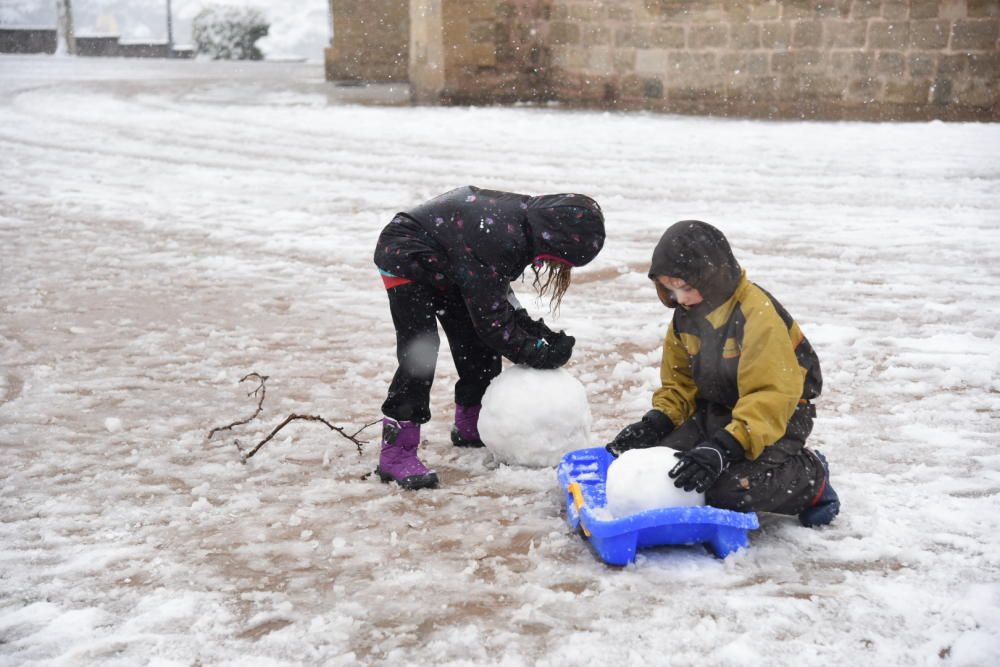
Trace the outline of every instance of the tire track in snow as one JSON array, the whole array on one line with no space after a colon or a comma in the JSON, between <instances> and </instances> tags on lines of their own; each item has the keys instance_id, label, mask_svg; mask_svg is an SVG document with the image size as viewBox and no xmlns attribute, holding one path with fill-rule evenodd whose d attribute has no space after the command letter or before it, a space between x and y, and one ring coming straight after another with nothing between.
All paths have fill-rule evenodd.
<instances>
[{"instance_id":1,"label":"tire track in snow","mask_svg":"<svg viewBox=\"0 0 1000 667\"><path fill-rule=\"evenodd\" d=\"M208 113L203 114L217 123L222 135L183 135L183 146L192 151L214 146L221 154L273 162L275 154L282 154L282 170L321 178L328 175L294 168L303 162L328 165L332 162L343 166L344 160L334 159L329 155L364 154L366 159L347 164L361 172L336 172L333 176L361 181L384 175L377 166L371 166L374 159L396 155L398 151L382 150L383 143L339 134L331 148L323 148L324 136L316 134L301 142L302 133L276 124L258 123L252 127L280 133L264 151L250 151L246 149L247 142L260 143L262 138L256 134L237 139L225 139L232 131L245 132L246 122L237 123ZM615 142L605 144L597 144L588 158L596 174L584 185L593 191L604 190L610 195L634 194L635 187L626 182L616 183L598 174L610 167L634 162L647 163L651 171L662 170L671 174L663 196L651 195L648 200L654 202L677 191L692 193L702 190L702 196L717 202L734 202L749 195L767 201L768 193L741 193L735 186L749 177L761 183L778 182L794 186L800 195L811 177L780 161L760 166L760 172L750 175L713 164L712 160L685 155L685 168L680 174L666 167L677 157L656 153L631 155L628 161L604 157L615 154ZM454 167L475 175L475 166L482 164L482 154L499 156L509 150L509 145L488 143L471 148L448 146L446 155L437 153L445 147L421 144L405 137L395 136L393 141L404 141L405 153L419 157L416 164L441 165L442 171ZM537 176L553 175L563 165L573 161L573 147L558 147L554 156L552 149L533 154L530 148L518 150L524 161L534 166L526 171ZM128 131L141 147L149 139L158 137L162 146L177 144L177 131L184 132L185 124L180 123L167 130ZM811 186L817 198L827 198L833 188L826 170L823 178ZM419 185L428 176L437 181L441 173L422 168L421 180L401 179L397 173L390 178L403 185ZM50 112L49 117L74 127L81 123L80 119L61 113ZM226 161L211 161L204 158L190 162L208 166L237 168ZM860 183L849 175L841 187L846 196ZM183 110L170 105L164 106L181 119L187 110L198 116L197 108ZM718 183L717 192L704 192L702 184L706 182ZM489 180L491 171L485 168L473 180ZM143 105L132 98L125 98L129 108ZM105 121L92 123L96 127L115 128ZM324 152L316 160L315 147L318 143ZM295 149L295 156L285 157L289 148ZM872 188L872 197L885 189ZM176 158L182 164L187 158ZM726 171L734 171L727 178Z\"/></svg>"}]
</instances>

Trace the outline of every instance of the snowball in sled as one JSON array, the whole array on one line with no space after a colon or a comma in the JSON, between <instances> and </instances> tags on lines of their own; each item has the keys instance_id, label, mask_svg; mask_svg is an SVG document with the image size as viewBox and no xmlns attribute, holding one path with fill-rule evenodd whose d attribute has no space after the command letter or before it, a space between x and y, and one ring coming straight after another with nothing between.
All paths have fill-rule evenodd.
<instances>
[{"instance_id":1,"label":"snowball in sled","mask_svg":"<svg viewBox=\"0 0 1000 667\"><path fill-rule=\"evenodd\" d=\"M582 384L564 369L539 370L524 366L510 366L492 381L484 394L478 428L483 443L499 462L534 467L556 466L565 452L590 446L589 440L592 418L585 390Z\"/></svg>"},{"instance_id":2,"label":"snowball in sled","mask_svg":"<svg viewBox=\"0 0 1000 667\"><path fill-rule=\"evenodd\" d=\"M704 493L688 492L676 487L667 472L677 463L676 450L665 447L651 447L653 448L628 450L611 463L607 471L606 486L607 509L614 517L622 517L644 511L672 507L705 505Z\"/></svg>"}]
</instances>

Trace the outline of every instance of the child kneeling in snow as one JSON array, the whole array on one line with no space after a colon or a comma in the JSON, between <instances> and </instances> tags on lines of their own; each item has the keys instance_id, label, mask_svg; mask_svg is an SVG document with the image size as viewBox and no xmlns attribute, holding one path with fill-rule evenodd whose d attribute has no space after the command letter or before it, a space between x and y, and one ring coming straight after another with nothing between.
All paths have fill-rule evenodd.
<instances>
[{"instance_id":1,"label":"child kneeling in snow","mask_svg":"<svg viewBox=\"0 0 1000 667\"><path fill-rule=\"evenodd\" d=\"M828 463L822 454L804 447L816 413L810 401L820 394L822 383L819 359L793 318L771 295L747 279L722 232L701 221L681 221L668 228L654 250L649 274L664 305L676 309L664 341L660 388L653 394L653 408L640 421L624 428L606 448L616 456L626 450L661 445L677 449L678 463L668 472L677 487L705 493L708 505L739 511L764 511L798 516L804 526L828 525L839 512L840 502L830 483Z\"/></svg>"},{"instance_id":2,"label":"child kneeling in snow","mask_svg":"<svg viewBox=\"0 0 1000 667\"><path fill-rule=\"evenodd\" d=\"M605 238L603 214L595 200L577 193L531 196L465 186L449 192L396 216L380 234L374 258L386 287L397 340L398 367L383 405L383 430L378 471L381 479L411 489L436 486L439 478L417 458L421 424L430 420L429 399L439 345L437 319L447 336L459 378L455 387L455 421L451 436L456 446L480 446L478 420L482 396L491 380L502 371L501 355L535 368L548 369L560 367L569 360L576 339L530 318L514 296L509 283L531 266L540 296L549 293L556 308L570 283L572 267L587 264L599 253Z\"/></svg>"}]
</instances>

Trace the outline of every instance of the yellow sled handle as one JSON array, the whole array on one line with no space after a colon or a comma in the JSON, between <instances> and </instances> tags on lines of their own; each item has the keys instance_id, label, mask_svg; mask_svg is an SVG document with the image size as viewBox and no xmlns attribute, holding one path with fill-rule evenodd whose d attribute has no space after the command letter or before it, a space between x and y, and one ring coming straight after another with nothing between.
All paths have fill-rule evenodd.
<instances>
[{"instance_id":1,"label":"yellow sled handle","mask_svg":"<svg viewBox=\"0 0 1000 667\"><path fill-rule=\"evenodd\" d=\"M580 508L584 505L584 501L580 485L576 482L573 482L568 485L567 489L574 499L574 505L579 514ZM580 526L585 536L590 537L591 533L584 525L581 516Z\"/></svg>"}]
</instances>

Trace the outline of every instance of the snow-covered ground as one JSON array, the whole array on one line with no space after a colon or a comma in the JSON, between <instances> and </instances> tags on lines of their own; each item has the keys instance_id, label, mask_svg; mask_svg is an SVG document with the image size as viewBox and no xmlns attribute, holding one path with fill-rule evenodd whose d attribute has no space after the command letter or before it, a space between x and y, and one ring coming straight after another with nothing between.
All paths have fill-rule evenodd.
<instances>
[{"instance_id":1,"label":"snow-covered ground","mask_svg":"<svg viewBox=\"0 0 1000 667\"><path fill-rule=\"evenodd\" d=\"M757 122L527 108L416 108L344 104L322 92L318 67L0 57L0 638L2 665L698 665L996 665L1000 657L1000 125ZM531 193L577 191L593 195L605 208L610 237L599 259L579 273L556 321L579 339L569 369L589 390L597 445L644 412L657 377L659 343L668 317L644 275L652 245L669 222L702 218L725 230L750 276L774 293L796 317L820 354L826 382L812 442L829 456L844 514L827 530L805 530L793 519L765 515L747 550L720 562L700 547L656 548L622 570L604 566L564 521L564 499L553 470L486 466L482 452L453 449L448 440L454 370L444 347L423 452L444 483L437 491L409 493L366 476L376 464L376 441L360 457L352 444L318 424L293 423L244 466L229 436L206 437L210 429L251 414L257 402L237 380L253 370L269 376L263 416L238 434L251 445L291 412L316 414L353 429L375 419L393 368L393 329L371 254L378 232L395 211L464 183Z\"/></svg>"}]
</instances>

